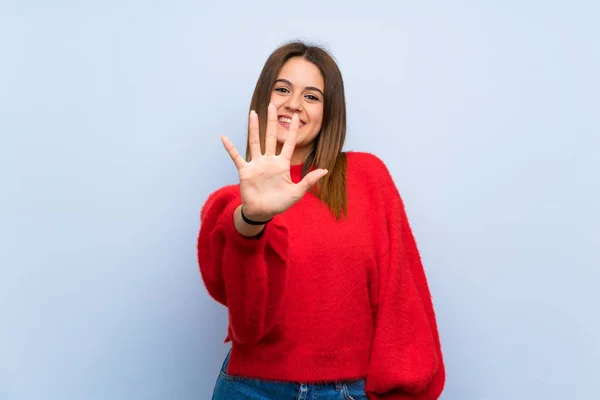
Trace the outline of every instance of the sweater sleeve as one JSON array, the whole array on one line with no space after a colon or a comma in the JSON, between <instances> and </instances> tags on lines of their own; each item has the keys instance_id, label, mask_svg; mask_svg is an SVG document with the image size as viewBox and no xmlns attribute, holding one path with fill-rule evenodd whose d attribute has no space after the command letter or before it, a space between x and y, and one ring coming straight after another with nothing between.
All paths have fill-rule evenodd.
<instances>
[{"instance_id":1,"label":"sweater sleeve","mask_svg":"<svg viewBox=\"0 0 600 400\"><path fill-rule=\"evenodd\" d=\"M402 200L389 172L383 163L379 161L381 169L377 172L381 178L381 188L384 202L389 248L383 249L379 274L379 286L375 333L367 379L366 389L370 400L437 400L443 389L445 381L445 372L434 310L427 281L415 240L412 233Z\"/></svg>"},{"instance_id":2,"label":"sweater sleeve","mask_svg":"<svg viewBox=\"0 0 600 400\"><path fill-rule=\"evenodd\" d=\"M200 271L208 292L213 298L227 307L229 316L229 339L241 343L256 343L269 333L276 323L277 315L285 284L288 249L288 241L287 230L277 216L266 225L261 235L257 238L248 238L239 234L235 228L233 219L234 211L241 203L238 184L223 188L210 195L201 212L200 230L197 243L197 252Z\"/></svg>"}]
</instances>

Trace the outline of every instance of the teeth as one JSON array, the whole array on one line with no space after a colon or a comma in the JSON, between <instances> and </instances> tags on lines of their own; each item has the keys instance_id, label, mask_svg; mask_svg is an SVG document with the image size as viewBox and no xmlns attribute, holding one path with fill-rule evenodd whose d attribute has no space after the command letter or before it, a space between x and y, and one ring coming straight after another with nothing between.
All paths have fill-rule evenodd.
<instances>
[{"instance_id":1,"label":"teeth","mask_svg":"<svg viewBox=\"0 0 600 400\"><path fill-rule=\"evenodd\" d=\"M290 124L291 123L291 119L283 117L281 117L280 116L279 121Z\"/></svg>"}]
</instances>

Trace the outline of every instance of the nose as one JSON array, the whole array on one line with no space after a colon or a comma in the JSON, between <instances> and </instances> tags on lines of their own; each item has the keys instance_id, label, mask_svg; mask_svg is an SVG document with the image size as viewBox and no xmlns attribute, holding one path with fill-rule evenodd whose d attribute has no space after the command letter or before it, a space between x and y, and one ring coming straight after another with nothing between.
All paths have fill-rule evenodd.
<instances>
[{"instance_id":1,"label":"nose","mask_svg":"<svg viewBox=\"0 0 600 400\"><path fill-rule=\"evenodd\" d=\"M294 113L300 113L301 109L302 108L300 99L297 96L293 95L289 97L287 102L285 106L288 111Z\"/></svg>"}]
</instances>

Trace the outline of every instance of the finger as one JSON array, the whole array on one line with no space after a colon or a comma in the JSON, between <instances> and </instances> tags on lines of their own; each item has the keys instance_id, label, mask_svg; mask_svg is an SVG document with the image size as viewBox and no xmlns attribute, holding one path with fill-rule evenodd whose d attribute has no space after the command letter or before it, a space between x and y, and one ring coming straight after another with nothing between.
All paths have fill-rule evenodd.
<instances>
[{"instance_id":1,"label":"finger","mask_svg":"<svg viewBox=\"0 0 600 400\"><path fill-rule=\"evenodd\" d=\"M223 136L221 136L221 140L225 148L236 166L237 169L239 170L245 166L246 162L236 149L232 143L227 137Z\"/></svg>"},{"instance_id":2,"label":"finger","mask_svg":"<svg viewBox=\"0 0 600 400\"><path fill-rule=\"evenodd\" d=\"M277 118L277 110L275 106L271 103L269 103L268 110L268 116L266 132L265 155L275 155L276 151L277 135L277 127L278 123Z\"/></svg>"},{"instance_id":3,"label":"finger","mask_svg":"<svg viewBox=\"0 0 600 400\"><path fill-rule=\"evenodd\" d=\"M289 160L291 160L294 150L296 142L296 138L299 125L299 116L295 113L292 118L288 134L287 134L285 142L280 155L284 157Z\"/></svg>"},{"instance_id":4,"label":"finger","mask_svg":"<svg viewBox=\"0 0 600 400\"><path fill-rule=\"evenodd\" d=\"M260 144L259 126L258 117L255 111L251 110L249 118L249 143L251 159L253 160L258 158L262 155Z\"/></svg>"},{"instance_id":5,"label":"finger","mask_svg":"<svg viewBox=\"0 0 600 400\"><path fill-rule=\"evenodd\" d=\"M318 169L311 172L304 177L296 186L296 187L299 192L297 197L301 197L323 177L329 172L325 169Z\"/></svg>"}]
</instances>

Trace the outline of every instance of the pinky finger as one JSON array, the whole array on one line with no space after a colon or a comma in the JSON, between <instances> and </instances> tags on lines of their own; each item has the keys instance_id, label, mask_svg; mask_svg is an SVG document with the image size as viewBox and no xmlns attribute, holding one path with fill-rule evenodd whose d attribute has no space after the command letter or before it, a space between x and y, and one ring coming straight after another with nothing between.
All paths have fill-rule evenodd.
<instances>
[{"instance_id":1,"label":"pinky finger","mask_svg":"<svg viewBox=\"0 0 600 400\"><path fill-rule=\"evenodd\" d=\"M246 165L246 161L239 153L236 149L232 142L225 136L221 136L221 140L226 150L230 156L236 167L238 171Z\"/></svg>"}]
</instances>

